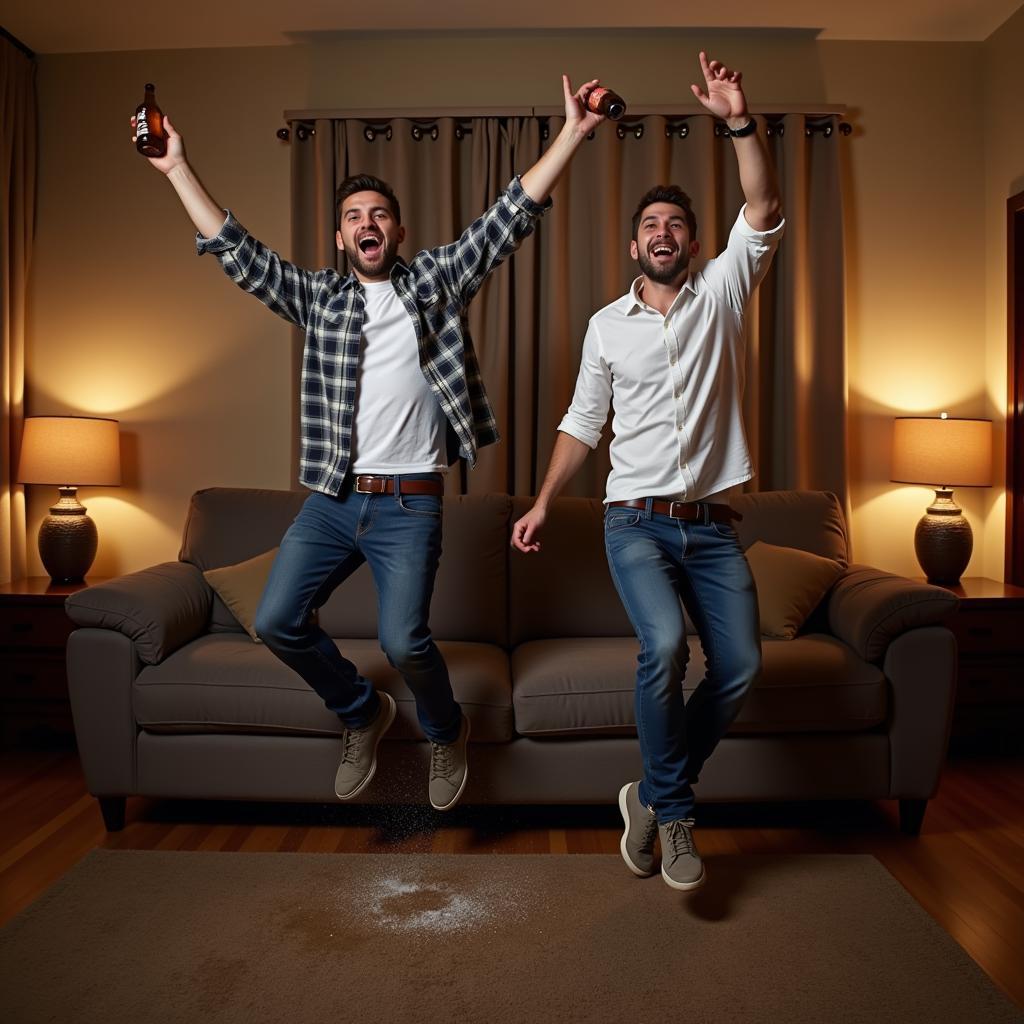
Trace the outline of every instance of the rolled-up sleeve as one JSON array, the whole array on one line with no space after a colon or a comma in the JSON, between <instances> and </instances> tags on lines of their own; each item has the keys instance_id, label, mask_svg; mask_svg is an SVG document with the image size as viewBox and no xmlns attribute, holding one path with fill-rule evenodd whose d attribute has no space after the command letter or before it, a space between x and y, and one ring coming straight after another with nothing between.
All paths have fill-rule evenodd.
<instances>
[{"instance_id":1,"label":"rolled-up sleeve","mask_svg":"<svg viewBox=\"0 0 1024 1024\"><path fill-rule=\"evenodd\" d=\"M592 449L597 448L608 414L611 396L611 373L602 355L600 334L592 319L584 340L582 356L573 399L567 412L557 429L574 437Z\"/></svg>"}]
</instances>

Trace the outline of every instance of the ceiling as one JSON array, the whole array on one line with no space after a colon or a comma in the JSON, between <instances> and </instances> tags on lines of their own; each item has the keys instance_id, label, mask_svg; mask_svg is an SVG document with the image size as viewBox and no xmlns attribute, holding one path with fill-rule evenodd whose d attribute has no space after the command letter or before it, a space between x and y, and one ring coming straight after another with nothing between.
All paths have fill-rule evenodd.
<instances>
[{"instance_id":1,"label":"ceiling","mask_svg":"<svg viewBox=\"0 0 1024 1024\"><path fill-rule=\"evenodd\" d=\"M148 3L137 0L104 0L90 5L79 0L0 0L0 25L38 54L135 50L283 45L327 33L347 31L426 30L449 32L454 30L639 29L662 27L681 29L810 29L827 39L947 41L983 41L1023 5L1021 0L777 0L720 0L715 4L697 4L674 0L651 0L635 5L616 0L513 0L512 4L474 0L382 0L356 3L333 0L180 0L170 3Z\"/></svg>"}]
</instances>

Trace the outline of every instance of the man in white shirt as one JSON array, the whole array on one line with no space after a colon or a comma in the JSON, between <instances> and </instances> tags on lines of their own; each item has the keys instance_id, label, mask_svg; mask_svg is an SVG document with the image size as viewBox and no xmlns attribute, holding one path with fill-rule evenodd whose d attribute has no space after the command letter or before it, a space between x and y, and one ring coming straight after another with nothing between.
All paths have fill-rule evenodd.
<instances>
[{"instance_id":1,"label":"man in white shirt","mask_svg":"<svg viewBox=\"0 0 1024 1024\"><path fill-rule=\"evenodd\" d=\"M690 198L676 186L656 186L641 199L634 216L630 251L642 271L627 294L593 315L588 326L575 393L559 433L543 486L532 509L513 526L512 545L524 552L536 551L550 502L597 445L612 403L614 410L605 521L606 552L613 580L640 641L636 687L636 722L644 769L644 779L624 785L618 797L626 828L619 847L630 871L645 877L656 871L655 838L660 837L663 879L674 889L689 890L702 884L706 872L693 840L693 785L702 766L734 718L760 668L759 624L755 586L731 521L739 518L727 503L740 484L753 476L741 415L744 357L744 316L748 300L768 268L784 228L774 170L748 111L740 75L700 53L707 91L690 87L702 104L729 126L745 199L724 251L697 273L688 266L699 250ZM689 654L681 602L689 612L704 649L708 673L685 705L681 686Z\"/></svg>"}]
</instances>

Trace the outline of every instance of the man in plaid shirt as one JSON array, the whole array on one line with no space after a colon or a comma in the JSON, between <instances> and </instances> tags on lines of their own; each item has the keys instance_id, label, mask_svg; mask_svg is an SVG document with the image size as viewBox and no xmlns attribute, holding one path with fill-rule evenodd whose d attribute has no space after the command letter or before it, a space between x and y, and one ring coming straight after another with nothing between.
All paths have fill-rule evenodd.
<instances>
[{"instance_id":1,"label":"man in plaid shirt","mask_svg":"<svg viewBox=\"0 0 1024 1024\"><path fill-rule=\"evenodd\" d=\"M214 253L228 276L305 333L301 389L302 444L299 479L312 492L284 536L256 616L255 630L274 654L302 676L346 725L334 792L343 801L357 796L374 777L377 745L394 720L397 705L389 693L377 691L312 619L312 612L364 561L369 562L378 592L380 644L415 696L419 721L433 748L427 793L438 811L455 806L466 786L469 722L453 696L448 671L428 629L429 605L440 554L443 474L459 455L474 465L478 448L499 439L465 320L465 310L488 274L520 245L550 203L549 194L580 143L604 118L585 109L584 100L596 79L574 92L563 75L566 120L562 130L540 159L452 244L419 253L407 265L397 255L404 236L398 200L385 182L364 174L348 178L339 186L337 244L353 268L345 278L332 269L308 271L289 263L255 239L207 193L187 162L183 141L166 116L167 154L149 162L167 176L198 230L197 251Z\"/></svg>"}]
</instances>

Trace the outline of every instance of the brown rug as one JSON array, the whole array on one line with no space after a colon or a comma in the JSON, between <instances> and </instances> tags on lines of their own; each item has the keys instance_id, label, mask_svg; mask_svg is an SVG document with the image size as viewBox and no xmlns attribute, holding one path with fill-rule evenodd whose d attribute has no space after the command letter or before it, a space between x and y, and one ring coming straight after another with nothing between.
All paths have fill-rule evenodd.
<instances>
[{"instance_id":1,"label":"brown rug","mask_svg":"<svg viewBox=\"0 0 1024 1024\"><path fill-rule=\"evenodd\" d=\"M866 856L718 857L709 863L709 883L694 894L675 894L657 878L635 880L617 857L590 855L349 855L111 851L95 851L0 933L0 1022L274 1021L300 1024L444 1021L747 1022L1021 1022L1024 1016L873 858Z\"/></svg>"}]
</instances>

